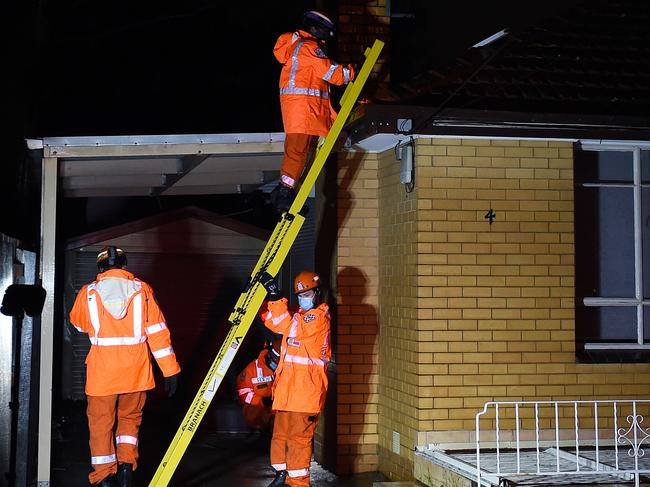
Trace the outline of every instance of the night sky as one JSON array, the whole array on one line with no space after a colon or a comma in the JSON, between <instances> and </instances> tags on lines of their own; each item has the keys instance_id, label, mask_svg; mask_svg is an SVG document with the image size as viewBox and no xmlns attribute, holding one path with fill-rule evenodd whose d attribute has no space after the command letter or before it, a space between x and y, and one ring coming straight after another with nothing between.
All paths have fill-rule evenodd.
<instances>
[{"instance_id":1,"label":"night sky","mask_svg":"<svg viewBox=\"0 0 650 487\"><path fill-rule=\"evenodd\" d=\"M28 196L40 182L32 178L23 143L24 137L137 134L262 132L282 131L276 84L280 67L271 53L277 35L296 26L303 11L317 7L336 17L337 4L334 0L230 3L202 0L189 0L185 2L148 0L101 2L86 0L13 0L9 9L7 73L9 84L4 105L9 128L4 134L6 151L0 188L1 203L12 211L1 215L0 231L18 236L36 237L39 202ZM503 28L523 26L550 15L572 2L553 0L537 4L512 0L466 1L393 0L393 8L415 13L415 17L394 18L393 38L388 48L393 58L393 76L398 82L426 69L445 64L473 44Z\"/></svg>"},{"instance_id":2,"label":"night sky","mask_svg":"<svg viewBox=\"0 0 650 487\"><path fill-rule=\"evenodd\" d=\"M281 130L276 85L280 67L272 55L272 47L279 33L295 28L304 9L319 7L336 16L336 1L316 1L250 2L247 7L211 0L190 0L185 2L141 0L99 3L87 0L39 0L22 6L22 23L12 50L19 58L14 99L17 111L24 113L23 132L30 136L107 134L248 132ZM401 51L394 64L406 67L393 74L396 79L413 74L454 57L479 40L505 27L520 26L551 14L572 2L551 0L539 5L511 0L473 1L455 1L393 0L393 9L415 13L414 19L394 19L394 45L412 47Z\"/></svg>"},{"instance_id":3,"label":"night sky","mask_svg":"<svg viewBox=\"0 0 650 487\"><path fill-rule=\"evenodd\" d=\"M276 83L279 66L270 53L278 30L290 29L302 8L287 9L289 15L279 16L276 8L265 2L251 9L222 8L220 2L195 0L187 2L120 1L101 4L94 2L48 2L44 19L36 20L42 40L38 61L47 75L33 77L28 85L35 104L28 129L39 135L131 134L154 133L205 133L280 130Z\"/></svg>"}]
</instances>

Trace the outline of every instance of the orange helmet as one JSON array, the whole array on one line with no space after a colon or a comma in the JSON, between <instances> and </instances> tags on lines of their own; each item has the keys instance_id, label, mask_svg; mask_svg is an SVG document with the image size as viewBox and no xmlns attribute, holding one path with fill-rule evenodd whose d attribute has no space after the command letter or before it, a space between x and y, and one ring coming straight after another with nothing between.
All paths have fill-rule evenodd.
<instances>
[{"instance_id":1,"label":"orange helmet","mask_svg":"<svg viewBox=\"0 0 650 487\"><path fill-rule=\"evenodd\" d=\"M319 276L315 273L310 271L303 271L296 276L294 283L294 293L297 294L316 288L320 285L320 280Z\"/></svg>"}]
</instances>

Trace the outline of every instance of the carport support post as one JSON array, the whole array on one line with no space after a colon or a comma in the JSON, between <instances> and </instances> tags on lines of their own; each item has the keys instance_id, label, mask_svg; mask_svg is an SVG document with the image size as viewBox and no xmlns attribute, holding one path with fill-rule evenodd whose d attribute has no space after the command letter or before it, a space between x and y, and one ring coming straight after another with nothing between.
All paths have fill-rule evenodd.
<instances>
[{"instance_id":1,"label":"carport support post","mask_svg":"<svg viewBox=\"0 0 650 487\"><path fill-rule=\"evenodd\" d=\"M42 161L41 214L41 230L39 274L42 286L46 292L46 298L41 317L40 338L40 354L38 436L38 460L37 477L38 487L48 487L50 483L51 438L52 390L53 343L54 299L55 253L56 225L56 201L58 165L58 158L44 157Z\"/></svg>"}]
</instances>

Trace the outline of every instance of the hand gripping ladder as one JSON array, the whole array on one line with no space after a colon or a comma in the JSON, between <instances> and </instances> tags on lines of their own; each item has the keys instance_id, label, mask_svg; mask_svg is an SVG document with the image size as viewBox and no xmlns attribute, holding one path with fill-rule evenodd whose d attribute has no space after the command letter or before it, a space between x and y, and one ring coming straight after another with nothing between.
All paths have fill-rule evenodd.
<instances>
[{"instance_id":1,"label":"hand gripping ladder","mask_svg":"<svg viewBox=\"0 0 650 487\"><path fill-rule=\"evenodd\" d=\"M148 487L166 487L186 450L217 390L230 366L266 295L266 291L259 281L261 274L266 272L273 276L277 275L306 218L299 214L336 142L383 47L383 42L375 40L373 46L365 51L365 60L354 81L349 83L341 99L341 108L327 136L319 139L312 164L289 210L283 214L275 228L252 273L248 285L239 298L229 318L231 328L163 458Z\"/></svg>"}]
</instances>

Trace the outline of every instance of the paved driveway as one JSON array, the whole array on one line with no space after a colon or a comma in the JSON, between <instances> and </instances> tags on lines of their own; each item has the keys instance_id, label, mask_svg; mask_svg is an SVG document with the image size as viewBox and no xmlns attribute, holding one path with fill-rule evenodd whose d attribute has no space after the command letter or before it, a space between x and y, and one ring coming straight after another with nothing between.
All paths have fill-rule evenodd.
<instances>
[{"instance_id":1,"label":"paved driveway","mask_svg":"<svg viewBox=\"0 0 650 487\"><path fill-rule=\"evenodd\" d=\"M256 433L221 434L199 429L174 475L169 487L266 487L275 475L268 461L270 437ZM59 417L66 417L64 422L59 421L53 436L52 487L75 487L88 486L89 456L87 424L85 414L85 402L70 402L63 407ZM139 467L135 473L136 487L146 487L176 430L179 420L170 416L168 411L145 410L145 416L140 434L140 454ZM312 487L372 487L374 480L386 480L381 475L373 473L342 479L313 462L312 467Z\"/></svg>"}]
</instances>

